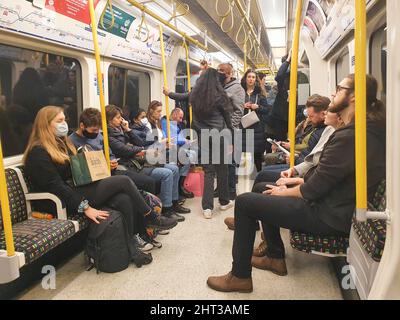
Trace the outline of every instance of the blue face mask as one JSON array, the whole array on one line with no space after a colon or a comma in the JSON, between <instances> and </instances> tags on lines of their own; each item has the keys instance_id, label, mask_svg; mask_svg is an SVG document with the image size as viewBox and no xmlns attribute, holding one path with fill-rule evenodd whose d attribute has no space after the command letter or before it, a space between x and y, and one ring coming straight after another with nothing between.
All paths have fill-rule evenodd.
<instances>
[{"instance_id":1,"label":"blue face mask","mask_svg":"<svg viewBox=\"0 0 400 320\"><path fill-rule=\"evenodd\" d=\"M69 131L68 124L65 122L61 123L58 123L56 126L56 133L55 131L56 136L61 138L62 137L66 137L68 134L68 129Z\"/></svg>"}]
</instances>

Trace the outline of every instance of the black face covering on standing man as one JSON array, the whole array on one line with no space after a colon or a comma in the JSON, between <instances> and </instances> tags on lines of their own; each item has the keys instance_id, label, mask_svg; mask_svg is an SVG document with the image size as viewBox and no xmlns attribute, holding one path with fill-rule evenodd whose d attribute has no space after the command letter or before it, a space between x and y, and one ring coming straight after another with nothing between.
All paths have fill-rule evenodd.
<instances>
[{"instance_id":1,"label":"black face covering on standing man","mask_svg":"<svg viewBox=\"0 0 400 320\"><path fill-rule=\"evenodd\" d=\"M218 78L220 82L222 85L223 87L225 84L225 82L227 78L226 74L224 73L219 72L218 74Z\"/></svg>"}]
</instances>

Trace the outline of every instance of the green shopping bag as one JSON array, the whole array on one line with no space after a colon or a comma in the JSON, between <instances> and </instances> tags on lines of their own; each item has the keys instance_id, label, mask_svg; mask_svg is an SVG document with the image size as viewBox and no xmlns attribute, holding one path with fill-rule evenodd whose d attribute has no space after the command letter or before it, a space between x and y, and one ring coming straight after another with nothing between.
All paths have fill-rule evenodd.
<instances>
[{"instance_id":1,"label":"green shopping bag","mask_svg":"<svg viewBox=\"0 0 400 320\"><path fill-rule=\"evenodd\" d=\"M70 157L70 162L73 180L75 186L80 186L89 184L93 182L101 180L107 178L111 176L103 151L84 151L82 152Z\"/></svg>"}]
</instances>

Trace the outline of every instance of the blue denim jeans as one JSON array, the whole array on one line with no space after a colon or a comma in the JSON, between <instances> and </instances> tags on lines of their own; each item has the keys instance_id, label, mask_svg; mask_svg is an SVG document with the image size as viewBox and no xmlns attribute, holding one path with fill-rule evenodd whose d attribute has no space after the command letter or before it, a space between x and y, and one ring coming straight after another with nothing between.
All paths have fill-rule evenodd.
<instances>
[{"instance_id":1,"label":"blue denim jeans","mask_svg":"<svg viewBox=\"0 0 400 320\"><path fill-rule=\"evenodd\" d=\"M174 201L179 200L179 169L176 165L172 164L167 164L163 166L165 167L156 168L153 170L150 176L154 178L156 181L160 181L161 185L160 198L162 202L164 207L171 207Z\"/></svg>"}]
</instances>

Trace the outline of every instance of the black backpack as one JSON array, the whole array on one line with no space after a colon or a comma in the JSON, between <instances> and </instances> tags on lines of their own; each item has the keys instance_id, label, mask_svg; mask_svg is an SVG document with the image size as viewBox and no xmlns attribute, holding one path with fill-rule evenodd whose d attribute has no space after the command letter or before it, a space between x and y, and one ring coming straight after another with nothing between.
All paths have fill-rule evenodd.
<instances>
[{"instance_id":1,"label":"black backpack","mask_svg":"<svg viewBox=\"0 0 400 320\"><path fill-rule=\"evenodd\" d=\"M124 219L120 212L110 209L102 209L109 212L109 217L105 220L101 220L99 225L91 221L89 228L87 242L85 251L91 265L90 270L94 267L96 268L97 272L114 273L125 270L129 265L131 261L131 254L128 234Z\"/></svg>"}]
</instances>

